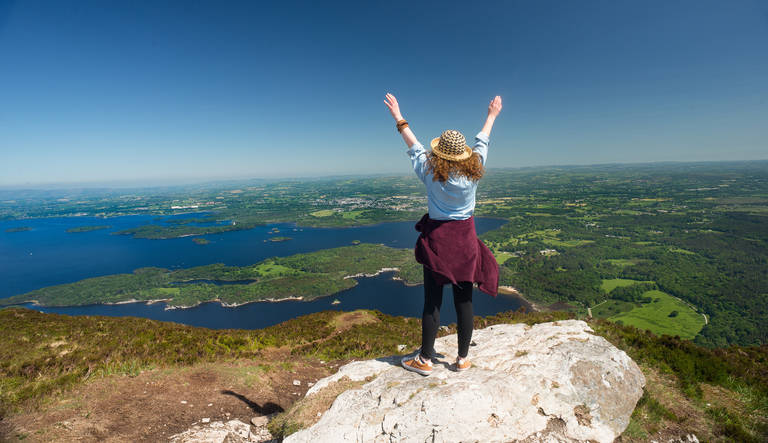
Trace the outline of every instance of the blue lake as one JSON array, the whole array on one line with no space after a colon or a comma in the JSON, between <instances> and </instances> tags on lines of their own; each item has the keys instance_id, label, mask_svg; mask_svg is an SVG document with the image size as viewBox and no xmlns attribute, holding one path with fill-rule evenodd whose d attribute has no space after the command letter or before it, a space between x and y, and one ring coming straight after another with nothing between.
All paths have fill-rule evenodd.
<instances>
[{"instance_id":1,"label":"blue lake","mask_svg":"<svg viewBox=\"0 0 768 443\"><path fill-rule=\"evenodd\" d=\"M154 216L127 216L109 218L75 217L4 221L0 225L0 299L51 285L74 282L85 278L118 273L127 273L141 267L153 266L174 269L214 263L243 266L274 256L282 256L351 244L355 240L403 248L413 248L418 235L412 222L385 223L371 226L350 228L301 228L291 224L273 224L252 229L202 236L211 242L205 245L194 244L191 237L163 240L134 239L130 236L111 235L112 232L149 223L157 223ZM358 286L333 296L309 302L294 301L253 303L234 308L226 308L217 303L206 303L194 308L166 310L163 303L149 305L140 303L62 308L31 307L42 311L79 315L137 316L214 328L260 328L298 316L327 309L351 310L360 308L377 309L390 315L420 316L423 299L423 286L408 287L386 274L378 277L358 279ZM486 315L517 308L523 303L519 298L499 295L496 299L475 290L474 305L476 315ZM455 322L450 287L446 285L441 323ZM483 218L476 218L477 234L500 227L506 220ZM67 233L66 229L86 225L112 225L109 229L78 233ZM268 241L274 235L292 237L291 241L279 242ZM32 230L9 233L5 230L26 225ZM335 297L342 304L330 305ZM271 233L274 227L280 230L278 234Z\"/></svg>"},{"instance_id":2,"label":"blue lake","mask_svg":"<svg viewBox=\"0 0 768 443\"><path fill-rule=\"evenodd\" d=\"M326 310L376 309L391 315L413 317L421 317L423 302L423 286L407 286L400 282L391 279L393 273L384 273L376 277L358 279L359 284L354 288L326 297L307 302L292 300L277 302L255 302L233 308L224 307L218 302L204 303L193 308L165 310L165 303L134 303L115 305L95 305L61 308L27 305L27 307L41 311L73 315L135 316L218 329L236 328L241 329L251 329L267 327L298 316ZM474 314L484 316L504 311L518 309L521 305L521 299L512 296L500 295L494 298L475 289L473 293L473 304ZM451 286L445 285L440 324L448 324L456 321ZM332 305L335 298L340 304Z\"/></svg>"}]
</instances>

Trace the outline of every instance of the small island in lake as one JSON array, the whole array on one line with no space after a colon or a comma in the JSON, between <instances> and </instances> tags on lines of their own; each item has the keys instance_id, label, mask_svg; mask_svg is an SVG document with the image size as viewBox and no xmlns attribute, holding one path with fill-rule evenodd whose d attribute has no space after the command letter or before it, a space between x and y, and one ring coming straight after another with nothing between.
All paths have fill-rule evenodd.
<instances>
[{"instance_id":1,"label":"small island in lake","mask_svg":"<svg viewBox=\"0 0 768 443\"><path fill-rule=\"evenodd\" d=\"M77 233L94 231L99 230L108 229L112 227L111 225L95 225L93 226L81 226L67 229L66 232L69 233Z\"/></svg>"},{"instance_id":2,"label":"small island in lake","mask_svg":"<svg viewBox=\"0 0 768 443\"><path fill-rule=\"evenodd\" d=\"M22 232L27 231L31 231L32 229L31 227L25 226L21 226L23 227L19 227L9 228L4 231L8 233Z\"/></svg>"},{"instance_id":3,"label":"small island in lake","mask_svg":"<svg viewBox=\"0 0 768 443\"><path fill-rule=\"evenodd\" d=\"M114 235L131 235L135 238L154 239L167 239L210 234L216 234L225 232L250 229L254 227L255 223L247 223L227 225L203 226L193 226L189 224L176 223L172 226L163 226L150 224L118 231L111 233Z\"/></svg>"},{"instance_id":4,"label":"small island in lake","mask_svg":"<svg viewBox=\"0 0 768 443\"><path fill-rule=\"evenodd\" d=\"M292 237L278 236L277 237L273 237L264 241L277 242L283 242L288 241L293 239Z\"/></svg>"},{"instance_id":5,"label":"small island in lake","mask_svg":"<svg viewBox=\"0 0 768 443\"><path fill-rule=\"evenodd\" d=\"M195 237L191 240L194 242L199 245L205 245L210 243L210 240L200 237Z\"/></svg>"}]
</instances>

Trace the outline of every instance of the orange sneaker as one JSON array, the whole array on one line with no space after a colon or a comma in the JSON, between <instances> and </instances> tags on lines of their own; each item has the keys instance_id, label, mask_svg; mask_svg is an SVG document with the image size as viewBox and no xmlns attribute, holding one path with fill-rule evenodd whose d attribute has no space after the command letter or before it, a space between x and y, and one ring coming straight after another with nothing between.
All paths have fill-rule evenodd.
<instances>
[{"instance_id":1,"label":"orange sneaker","mask_svg":"<svg viewBox=\"0 0 768 443\"><path fill-rule=\"evenodd\" d=\"M454 367L455 371L459 372L464 371L470 368L472 365L468 358L463 358L457 357L455 364L454 362Z\"/></svg>"},{"instance_id":2,"label":"orange sneaker","mask_svg":"<svg viewBox=\"0 0 768 443\"><path fill-rule=\"evenodd\" d=\"M426 376L431 375L433 368L432 362L428 360L425 361L421 359L420 353L413 357L404 357L401 361L401 365L406 369L420 374Z\"/></svg>"}]
</instances>

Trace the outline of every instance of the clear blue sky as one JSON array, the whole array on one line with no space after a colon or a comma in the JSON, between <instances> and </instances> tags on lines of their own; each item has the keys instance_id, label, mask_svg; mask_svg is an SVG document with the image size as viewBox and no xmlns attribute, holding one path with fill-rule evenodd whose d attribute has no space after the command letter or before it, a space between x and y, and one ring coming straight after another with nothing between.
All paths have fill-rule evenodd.
<instances>
[{"instance_id":1,"label":"clear blue sky","mask_svg":"<svg viewBox=\"0 0 768 443\"><path fill-rule=\"evenodd\" d=\"M489 99L502 95L505 107L492 132L488 167L508 167L619 162L768 159L768 1L653 1L355 2L170 1L0 0L0 185L53 182L297 176L410 171L405 148L382 101L387 90L395 95L422 144L449 128L461 130L470 141L483 123Z\"/></svg>"}]
</instances>

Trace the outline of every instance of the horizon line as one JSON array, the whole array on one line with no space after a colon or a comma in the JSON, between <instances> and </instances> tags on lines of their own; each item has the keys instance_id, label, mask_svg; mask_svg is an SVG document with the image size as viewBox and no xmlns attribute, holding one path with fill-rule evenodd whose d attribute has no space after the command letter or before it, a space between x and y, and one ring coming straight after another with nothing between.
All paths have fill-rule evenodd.
<instances>
[{"instance_id":1,"label":"horizon line","mask_svg":"<svg viewBox=\"0 0 768 443\"><path fill-rule=\"evenodd\" d=\"M82 188L127 189L138 189L211 184L219 182L254 181L274 182L302 180L309 181L336 178L402 176L410 175L410 172L392 172L368 173L339 173L323 175L305 175L262 177L253 176L211 177L145 178L109 180L77 181L47 182L30 182L15 184L0 184L0 190L6 191L11 190L61 190ZM580 164L550 164L540 165L497 167L486 168L487 171L538 169L572 167L583 167L616 166L626 165L630 166L676 164L729 163L754 163L768 162L768 158L760 159L734 160L702 160L692 161L672 160L628 162L615 162ZM143 185L139 182L149 182L153 183Z\"/></svg>"}]
</instances>

